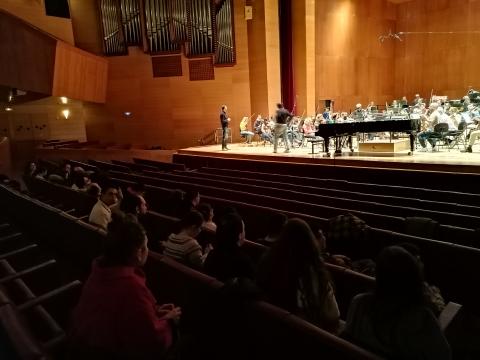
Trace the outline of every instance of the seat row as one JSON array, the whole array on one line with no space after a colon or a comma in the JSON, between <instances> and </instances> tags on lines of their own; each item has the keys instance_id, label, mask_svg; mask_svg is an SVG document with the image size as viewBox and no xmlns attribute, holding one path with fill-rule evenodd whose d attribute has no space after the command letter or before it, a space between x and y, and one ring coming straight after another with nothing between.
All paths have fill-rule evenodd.
<instances>
[{"instance_id":1,"label":"seat row","mask_svg":"<svg viewBox=\"0 0 480 360\"><path fill-rule=\"evenodd\" d=\"M419 170L410 170L385 167L389 165L396 166L396 164L382 163L384 167L369 167L340 165L333 160L331 164L307 163L297 163L290 161L266 161L215 157L204 155L174 154L173 161L182 164L191 169L197 169L203 167L210 167L224 169L233 169L245 171L258 171L264 173L287 175L294 175L300 177L307 177L319 179L333 179L364 183L369 183L373 182L379 184L405 187L409 186L437 190L464 192L465 186L469 186L467 193L480 194L480 188L473 186L480 180L480 173L468 173L469 169L461 165L448 165L452 172L428 171L422 168L425 164L419 164Z\"/></svg>"},{"instance_id":2,"label":"seat row","mask_svg":"<svg viewBox=\"0 0 480 360\"><path fill-rule=\"evenodd\" d=\"M255 358L294 356L298 358L322 357L328 359L380 359L374 355L318 328L275 306L259 301L239 301L229 297L222 284L214 279L157 254L152 251L145 267L148 283L159 301L165 302L170 301L182 306L182 338L185 342L183 348L195 350L184 358L228 358L232 359ZM17 219L23 219L23 225L34 224L33 219L42 220L37 233L46 233L51 240L50 247L60 254L63 260L79 263L90 262L97 254L104 235L75 218L47 205L0 185L0 200L12 209L11 216ZM65 252L65 241L74 251ZM92 241L98 241L97 245L90 248L85 244L93 245Z\"/></svg>"},{"instance_id":3,"label":"seat row","mask_svg":"<svg viewBox=\"0 0 480 360\"><path fill-rule=\"evenodd\" d=\"M3 224L0 233L0 329L2 348L2 359L43 359L47 354L61 358L63 354L70 310L74 303L78 298L81 283L77 280L66 279L59 270L59 262L46 255L44 250L35 243L29 241L26 236L8 224Z\"/></svg>"},{"instance_id":4,"label":"seat row","mask_svg":"<svg viewBox=\"0 0 480 360\"><path fill-rule=\"evenodd\" d=\"M447 300L475 306L476 302L480 299L480 291L457 279L468 278L479 271L478 264L480 264L480 249L408 235L387 230L369 227L366 232L365 240L360 247L363 254L351 253L344 254L354 259L365 256L374 259L384 247L404 243L412 243L419 247L426 266L426 277L429 282L440 287ZM246 223L247 239L257 239L266 235L265 231L266 221L276 209L271 207L255 205L237 200L228 200L224 198L209 196L203 196L203 200L210 203L215 209L217 213L222 213L224 209L235 207ZM147 201L151 209L163 214L168 214L173 205L175 189L179 188L178 183L170 188L147 185L146 190ZM328 230L328 219L286 210L285 214L290 217L298 217L303 219L313 226L322 228L326 234ZM117 185L127 187L136 181L112 178ZM184 191L190 187L182 187Z\"/></svg>"},{"instance_id":5,"label":"seat row","mask_svg":"<svg viewBox=\"0 0 480 360\"><path fill-rule=\"evenodd\" d=\"M164 174L159 174L155 177L111 171L110 175L116 178L147 184L159 187L189 189L197 189L203 195L254 204L259 204L282 211L289 211L326 218L330 218L339 215L350 213L362 219L370 226L401 233L409 233L412 219L388 214L384 212L375 213L375 208L369 211L356 209L356 205L346 208L336 207L337 199L331 197L331 205L312 203L311 199L316 195L303 195L302 200L298 199L299 195L290 190L274 189L252 185L245 185L231 182L206 179L195 179L195 175L179 177L178 175ZM443 241L450 241L454 239L461 244L474 247L479 247L476 230L449 225L440 225L439 231L426 231L421 226L417 230L417 235L436 238ZM458 216L468 224L468 220L476 220L477 218L459 214ZM381 207L379 204L373 204L363 203L364 207ZM387 205L383 207L395 210L395 207ZM412 215L419 214L417 210L412 210ZM281 198L282 194L293 199ZM449 214L444 214L446 218Z\"/></svg>"}]
</instances>

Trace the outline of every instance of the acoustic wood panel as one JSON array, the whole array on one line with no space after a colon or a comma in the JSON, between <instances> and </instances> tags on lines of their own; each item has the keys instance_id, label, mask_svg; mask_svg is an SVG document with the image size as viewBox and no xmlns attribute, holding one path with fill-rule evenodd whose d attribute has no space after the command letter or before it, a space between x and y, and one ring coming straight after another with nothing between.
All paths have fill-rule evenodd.
<instances>
[{"instance_id":1,"label":"acoustic wood panel","mask_svg":"<svg viewBox=\"0 0 480 360\"><path fill-rule=\"evenodd\" d=\"M398 6L398 15L396 31L411 32L419 32L420 34L403 35L403 42L389 40L394 43L396 54L395 77L395 90L397 98L404 95L411 99L418 92L424 99L429 99L431 94L438 95L446 95L453 99L458 99L465 95L469 87L480 88L480 73L478 69L478 61L480 54L480 29L478 18L480 11L480 1L442 0L433 0L425 1L415 0ZM448 35L440 32L453 32ZM424 34L431 31L433 34Z\"/></svg>"},{"instance_id":2,"label":"acoustic wood panel","mask_svg":"<svg viewBox=\"0 0 480 360\"><path fill-rule=\"evenodd\" d=\"M52 94L55 96L65 96L74 99L101 103L105 102L108 71L108 61L104 58L96 56L58 40L56 48L56 56L54 77Z\"/></svg>"},{"instance_id":3,"label":"acoustic wood panel","mask_svg":"<svg viewBox=\"0 0 480 360\"><path fill-rule=\"evenodd\" d=\"M213 62L212 58L207 58L205 59L197 59L189 61L189 69L190 81L210 80L214 80L215 77L214 72Z\"/></svg>"},{"instance_id":4,"label":"acoustic wood panel","mask_svg":"<svg viewBox=\"0 0 480 360\"><path fill-rule=\"evenodd\" d=\"M23 21L1 10L0 11L0 84L20 89L28 90L44 94L51 94L55 57L56 40L44 33L37 30Z\"/></svg>"},{"instance_id":5,"label":"acoustic wood panel","mask_svg":"<svg viewBox=\"0 0 480 360\"><path fill-rule=\"evenodd\" d=\"M182 64L180 55L175 55L171 56L162 56L152 57L153 77L165 77L182 76Z\"/></svg>"},{"instance_id":6,"label":"acoustic wood panel","mask_svg":"<svg viewBox=\"0 0 480 360\"><path fill-rule=\"evenodd\" d=\"M378 37L396 28L396 5L382 0L348 0L343 1L316 1L316 93L317 99L335 99L335 110L340 111L353 109L356 103L361 103L365 106L370 101L382 104L393 99L395 90L395 45L391 42L380 43Z\"/></svg>"}]
</instances>

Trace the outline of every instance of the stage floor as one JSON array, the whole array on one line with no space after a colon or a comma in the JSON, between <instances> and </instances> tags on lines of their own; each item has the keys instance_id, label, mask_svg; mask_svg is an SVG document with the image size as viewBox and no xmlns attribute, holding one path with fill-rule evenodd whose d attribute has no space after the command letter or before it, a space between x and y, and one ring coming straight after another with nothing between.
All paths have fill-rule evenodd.
<instances>
[{"instance_id":1,"label":"stage floor","mask_svg":"<svg viewBox=\"0 0 480 360\"><path fill-rule=\"evenodd\" d=\"M310 154L312 149L310 144L305 147L291 149L289 153L284 153L283 147L279 147L278 153L274 154L272 145L254 142L252 145L241 143L228 144L229 151L221 151L221 144L193 147L178 150L178 154L185 154L228 158L270 161L283 161L303 163L318 163L335 165L377 167L439 171L480 173L480 145L474 146L473 153L463 153L456 149L449 150L442 148L436 152L421 152L417 151L412 155L408 155L408 151L393 153L371 153L367 155L355 152L351 153L346 149L342 154L331 157L325 157L323 153ZM315 146L316 153L320 150L320 146Z\"/></svg>"}]
</instances>

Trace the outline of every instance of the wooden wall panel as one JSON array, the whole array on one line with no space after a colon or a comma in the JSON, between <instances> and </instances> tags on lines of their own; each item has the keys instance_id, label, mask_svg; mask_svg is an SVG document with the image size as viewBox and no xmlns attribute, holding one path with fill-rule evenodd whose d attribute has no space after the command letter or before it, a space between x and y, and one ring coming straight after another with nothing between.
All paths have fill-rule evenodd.
<instances>
[{"instance_id":1,"label":"wooden wall panel","mask_svg":"<svg viewBox=\"0 0 480 360\"><path fill-rule=\"evenodd\" d=\"M77 139L84 142L86 138L83 103L71 100L65 105L61 104L58 98L50 97L15 106L14 111L4 114L0 119L0 130L8 129L8 135L13 143L17 142L32 141L40 141L50 139ZM65 109L69 109L70 115L68 119L65 119L61 112Z\"/></svg>"},{"instance_id":2,"label":"wooden wall panel","mask_svg":"<svg viewBox=\"0 0 480 360\"><path fill-rule=\"evenodd\" d=\"M219 117L220 105L228 104L234 132L238 137L239 122L242 116L251 114L250 95L247 26L244 16L244 3L235 1L235 29L237 49L237 65L233 67L215 68L215 80L207 81L188 81L188 60L182 56L182 77L152 78L151 57L138 48L129 48L129 56L109 57L107 100L104 106L91 105L85 106L88 140L114 141L121 144L159 145L169 148L173 148L197 145L199 140L220 126ZM132 112L130 117L123 116L124 111Z\"/></svg>"},{"instance_id":3,"label":"wooden wall panel","mask_svg":"<svg viewBox=\"0 0 480 360\"><path fill-rule=\"evenodd\" d=\"M23 21L14 17L0 10L0 85L4 85L21 89L28 90L44 94L51 94L53 73L54 68L56 40L44 33L38 31L30 26L26 25Z\"/></svg>"},{"instance_id":4,"label":"wooden wall panel","mask_svg":"<svg viewBox=\"0 0 480 360\"><path fill-rule=\"evenodd\" d=\"M57 17L47 16L45 11L44 0L0 0L0 9L5 10L23 20L63 41L73 45L74 44L74 40L72 28L72 23L70 19L61 18Z\"/></svg>"},{"instance_id":5,"label":"wooden wall panel","mask_svg":"<svg viewBox=\"0 0 480 360\"><path fill-rule=\"evenodd\" d=\"M74 99L101 103L105 102L108 71L108 62L105 58L99 57L60 41L58 41L56 48L56 56L52 95L55 96L66 96Z\"/></svg>"},{"instance_id":6,"label":"wooden wall panel","mask_svg":"<svg viewBox=\"0 0 480 360\"><path fill-rule=\"evenodd\" d=\"M296 96L296 113L299 115L311 115L315 114L316 106L316 100L315 81L316 77L315 38L315 0L300 0L298 1L292 1L293 44L293 58L294 76Z\"/></svg>"},{"instance_id":7,"label":"wooden wall panel","mask_svg":"<svg viewBox=\"0 0 480 360\"><path fill-rule=\"evenodd\" d=\"M480 31L478 23L478 16L480 12L480 1L442 0L431 0L427 1L415 0L398 6L397 31L420 32L458 32L454 34L430 34L406 35L403 42L395 42L396 59L395 70L396 85L395 90L397 96L405 95L411 98L416 93L420 93L422 97L429 99L432 90L435 95L447 95L451 98L461 98L467 91L470 86L480 89L480 74L477 63L480 55L480 33L464 33L470 31Z\"/></svg>"},{"instance_id":8,"label":"wooden wall panel","mask_svg":"<svg viewBox=\"0 0 480 360\"><path fill-rule=\"evenodd\" d=\"M250 69L249 77L250 85L250 96L252 112L265 116L269 114L268 95L268 90L266 66L267 66L266 59L267 59L266 42L265 9L263 1L252 1L250 0L247 5L252 6L253 19L248 21L247 20L249 61Z\"/></svg>"},{"instance_id":9,"label":"wooden wall panel","mask_svg":"<svg viewBox=\"0 0 480 360\"><path fill-rule=\"evenodd\" d=\"M395 44L388 42L382 43L377 39L380 35L395 29L396 6L384 0L328 0L316 2L316 83L316 99L335 99L335 110L339 111L352 109L356 103L361 102L365 107L369 100L381 104L392 99L394 95L395 65Z\"/></svg>"},{"instance_id":10,"label":"wooden wall panel","mask_svg":"<svg viewBox=\"0 0 480 360\"><path fill-rule=\"evenodd\" d=\"M74 37L75 39L75 46L79 48L90 52L99 55L103 54L103 48L101 22L98 12L98 0L69 0L71 19Z\"/></svg>"}]
</instances>

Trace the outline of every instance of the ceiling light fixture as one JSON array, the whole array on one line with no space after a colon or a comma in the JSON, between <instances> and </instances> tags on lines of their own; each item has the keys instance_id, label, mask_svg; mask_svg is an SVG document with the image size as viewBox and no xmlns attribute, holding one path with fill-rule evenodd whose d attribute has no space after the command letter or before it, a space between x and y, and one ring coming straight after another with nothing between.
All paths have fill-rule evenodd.
<instances>
[{"instance_id":1,"label":"ceiling light fixture","mask_svg":"<svg viewBox=\"0 0 480 360\"><path fill-rule=\"evenodd\" d=\"M61 97L60 98L62 104L67 104L68 102L68 98L63 96Z\"/></svg>"}]
</instances>

